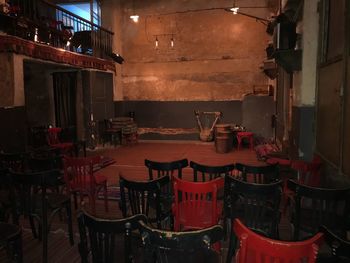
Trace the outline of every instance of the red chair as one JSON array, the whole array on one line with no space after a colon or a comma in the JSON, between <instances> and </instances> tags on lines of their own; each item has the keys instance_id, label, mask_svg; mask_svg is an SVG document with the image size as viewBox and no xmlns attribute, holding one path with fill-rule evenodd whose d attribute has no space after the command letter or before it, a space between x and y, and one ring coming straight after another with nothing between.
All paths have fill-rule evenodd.
<instances>
[{"instance_id":1,"label":"red chair","mask_svg":"<svg viewBox=\"0 0 350 263\"><path fill-rule=\"evenodd\" d=\"M253 150L254 148L253 135L255 135L251 132L237 132L236 136L237 140L237 149L240 150L241 146L242 140L245 138L249 140L250 149Z\"/></svg>"},{"instance_id":2,"label":"red chair","mask_svg":"<svg viewBox=\"0 0 350 263\"><path fill-rule=\"evenodd\" d=\"M63 154L67 154L72 155L74 148L74 144L71 142L61 142L59 138L59 134L61 133L62 129L63 128L54 127L48 129L48 143L51 147L55 148L60 149L61 153Z\"/></svg>"},{"instance_id":3,"label":"red chair","mask_svg":"<svg viewBox=\"0 0 350 263\"><path fill-rule=\"evenodd\" d=\"M174 225L174 230L176 231L200 229L210 227L217 224L221 215L222 207L219 206L217 200L217 190L224 187L224 178L220 178L206 182L191 182L182 180L176 177L173 177L174 184L175 200L173 205Z\"/></svg>"},{"instance_id":4,"label":"red chair","mask_svg":"<svg viewBox=\"0 0 350 263\"><path fill-rule=\"evenodd\" d=\"M234 219L234 232L238 239L240 245L236 253L235 263L266 263L279 262L298 263L302 262L307 263L311 263L316 262L316 257L318 253L319 247L323 240L323 233L318 233L310 239L304 241L292 242L275 240L259 235L248 228L238 219Z\"/></svg>"},{"instance_id":5,"label":"red chair","mask_svg":"<svg viewBox=\"0 0 350 263\"><path fill-rule=\"evenodd\" d=\"M89 203L94 214L96 210L95 207L95 203L99 191L103 190L104 196L105 210L108 211L107 181L106 177L102 175L94 175L93 171L95 166L99 164L101 160L101 156L96 156L92 157L77 158L71 157L65 157L63 161L64 163L64 179L67 186L69 192L74 195L75 207L77 207L77 200L76 195L79 194L81 203L83 200L84 196L88 196Z\"/></svg>"}]
</instances>

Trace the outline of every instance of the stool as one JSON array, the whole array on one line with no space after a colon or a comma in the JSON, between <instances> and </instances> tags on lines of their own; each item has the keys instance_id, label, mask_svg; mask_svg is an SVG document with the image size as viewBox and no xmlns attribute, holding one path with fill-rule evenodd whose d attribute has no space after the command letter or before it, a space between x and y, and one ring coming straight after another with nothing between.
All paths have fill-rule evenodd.
<instances>
[{"instance_id":1,"label":"stool","mask_svg":"<svg viewBox=\"0 0 350 263\"><path fill-rule=\"evenodd\" d=\"M236 136L237 140L237 149L239 150L241 146L241 143L243 138L247 138L249 140L250 148L252 151L254 147L253 140L253 133L251 132L237 132Z\"/></svg>"}]
</instances>

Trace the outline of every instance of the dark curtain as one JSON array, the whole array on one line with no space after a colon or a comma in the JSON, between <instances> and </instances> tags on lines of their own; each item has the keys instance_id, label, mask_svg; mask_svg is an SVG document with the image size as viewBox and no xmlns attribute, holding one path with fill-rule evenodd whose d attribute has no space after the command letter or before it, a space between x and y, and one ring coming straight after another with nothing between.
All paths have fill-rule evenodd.
<instances>
[{"instance_id":1,"label":"dark curtain","mask_svg":"<svg viewBox=\"0 0 350 263\"><path fill-rule=\"evenodd\" d=\"M59 73L53 73L53 80L55 109L56 127L68 128L69 127L76 126L76 96L77 76L77 72L61 72Z\"/></svg>"}]
</instances>

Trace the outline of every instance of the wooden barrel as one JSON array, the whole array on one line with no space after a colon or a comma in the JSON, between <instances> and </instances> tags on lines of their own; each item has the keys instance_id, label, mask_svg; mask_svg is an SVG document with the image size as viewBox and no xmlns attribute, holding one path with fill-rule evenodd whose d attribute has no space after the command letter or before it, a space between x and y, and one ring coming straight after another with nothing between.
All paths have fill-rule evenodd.
<instances>
[{"instance_id":1,"label":"wooden barrel","mask_svg":"<svg viewBox=\"0 0 350 263\"><path fill-rule=\"evenodd\" d=\"M217 137L222 137L227 138L228 141L227 141L229 149L231 150L233 147L233 133L231 129L227 130L220 131L217 133Z\"/></svg>"},{"instance_id":2,"label":"wooden barrel","mask_svg":"<svg viewBox=\"0 0 350 263\"><path fill-rule=\"evenodd\" d=\"M218 136L218 132L219 133L223 131L229 131L231 126L230 124L216 124L215 127L215 136Z\"/></svg>"},{"instance_id":3,"label":"wooden barrel","mask_svg":"<svg viewBox=\"0 0 350 263\"><path fill-rule=\"evenodd\" d=\"M231 150L230 139L229 137L225 136L216 136L215 140L215 144L216 152L219 153L227 153Z\"/></svg>"}]
</instances>

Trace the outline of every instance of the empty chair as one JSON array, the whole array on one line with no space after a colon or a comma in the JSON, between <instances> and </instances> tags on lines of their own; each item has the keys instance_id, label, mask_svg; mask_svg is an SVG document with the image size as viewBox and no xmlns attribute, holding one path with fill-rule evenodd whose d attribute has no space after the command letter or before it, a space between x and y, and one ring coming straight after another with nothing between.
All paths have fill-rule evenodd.
<instances>
[{"instance_id":1,"label":"empty chair","mask_svg":"<svg viewBox=\"0 0 350 263\"><path fill-rule=\"evenodd\" d=\"M221 207L218 206L217 195L218 189L223 188L224 184L224 178L219 178L206 182L191 182L182 180L174 176L174 186L175 200L173 205L174 225L175 231L194 229L199 229L212 226L218 224L221 213Z\"/></svg>"},{"instance_id":2,"label":"empty chair","mask_svg":"<svg viewBox=\"0 0 350 263\"><path fill-rule=\"evenodd\" d=\"M238 132L236 133L237 143L237 149L240 150L241 148L243 139L247 139L249 142L249 147L252 151L254 148L254 140L253 136L254 136L253 132L245 132L241 131L243 132Z\"/></svg>"},{"instance_id":3,"label":"empty chair","mask_svg":"<svg viewBox=\"0 0 350 263\"><path fill-rule=\"evenodd\" d=\"M122 262L122 258L124 258L123 262L128 263L134 262L137 255L135 252L138 246L132 245L132 231L138 228L139 222L146 222L147 218L141 214L122 219L110 219L98 218L91 215L84 211L83 211L78 215L78 219L80 238L80 242L78 246L82 263L92 262L95 263L103 263ZM124 236L123 245L120 244L118 236Z\"/></svg>"},{"instance_id":4,"label":"empty chair","mask_svg":"<svg viewBox=\"0 0 350 263\"><path fill-rule=\"evenodd\" d=\"M312 187L300 184L292 180L288 180L288 188L294 192L294 198L292 202L292 207L294 231L294 240L304 239L304 236L314 235L318 230L321 225L324 225L337 234L345 233L349 214L350 196L350 188L342 189L329 189Z\"/></svg>"},{"instance_id":5,"label":"empty chair","mask_svg":"<svg viewBox=\"0 0 350 263\"><path fill-rule=\"evenodd\" d=\"M282 192L282 183L281 181L269 184L258 184L250 183L238 180L230 176L225 176L225 187L224 206L225 222L232 222L233 219L238 218L248 227L271 238L278 238L278 226L280 219L280 214L279 209ZM234 253L235 243L234 235L230 234L230 244L228 253L227 262L231 262ZM232 233L232 225L231 225L229 233Z\"/></svg>"},{"instance_id":6,"label":"empty chair","mask_svg":"<svg viewBox=\"0 0 350 263\"><path fill-rule=\"evenodd\" d=\"M239 219L234 219L234 233L237 237L239 241L239 247L236 253L235 263L250 263L254 262L261 263L284 262L293 263L298 263L302 262L307 263L311 263L315 262L318 253L319 247L323 240L323 234L319 233L307 240L296 242L288 242L271 239L258 234L246 227Z\"/></svg>"},{"instance_id":7,"label":"empty chair","mask_svg":"<svg viewBox=\"0 0 350 263\"><path fill-rule=\"evenodd\" d=\"M61 153L63 154L67 154L72 155L74 151L74 146L73 142L62 142L59 137L61 132L62 132L62 128L57 127L53 127L48 129L48 143L51 147L55 148L60 149Z\"/></svg>"},{"instance_id":8,"label":"empty chair","mask_svg":"<svg viewBox=\"0 0 350 263\"><path fill-rule=\"evenodd\" d=\"M193 180L194 182L201 181L206 182L204 181L209 181L215 179L219 177L224 177L227 175L232 175L232 173L235 167L234 164L223 165L221 166L210 166L201 164L191 161L190 166L193 170Z\"/></svg>"},{"instance_id":9,"label":"empty chair","mask_svg":"<svg viewBox=\"0 0 350 263\"><path fill-rule=\"evenodd\" d=\"M238 172L238 176L244 180L245 181L249 181L255 183L269 183L275 181L279 178L278 173L278 169L277 165L256 166L248 165L240 163L236 163L235 166Z\"/></svg>"},{"instance_id":10,"label":"empty chair","mask_svg":"<svg viewBox=\"0 0 350 263\"><path fill-rule=\"evenodd\" d=\"M201 262L208 263L221 262L220 257L216 251L212 249L212 246L223 238L223 230L221 226L217 225L208 228L195 231L175 232L153 229L148 226L141 221L140 224L140 230L145 250L145 262L165 262L169 263L186 262Z\"/></svg>"},{"instance_id":11,"label":"empty chair","mask_svg":"<svg viewBox=\"0 0 350 263\"><path fill-rule=\"evenodd\" d=\"M52 170L50 171L46 171L34 173L11 173L17 189L21 207L20 211L29 218L32 230L33 236L42 240L43 246L43 254L42 261L47 263L48 257L48 236L53 216L63 209L65 209L67 214L67 220L70 244L74 244L72 227L71 204L70 197L66 195L57 193L50 193L47 189L55 186L60 183L59 179L61 173L57 170ZM37 233L34 220L38 221L39 232ZM34 190L40 188L39 192Z\"/></svg>"},{"instance_id":12,"label":"empty chair","mask_svg":"<svg viewBox=\"0 0 350 263\"><path fill-rule=\"evenodd\" d=\"M64 179L69 193L74 195L75 206L77 207L77 200L76 195L79 194L80 196L80 201L83 201L84 196L87 196L89 200L89 204L94 214L96 212L95 203L97 196L100 191L103 191L104 197L105 210L108 211L108 203L107 182L107 178L102 175L94 175L94 165L98 165L101 161L101 156L94 156L92 157L84 157L80 158L72 157L65 157L63 161L64 165Z\"/></svg>"},{"instance_id":13,"label":"empty chair","mask_svg":"<svg viewBox=\"0 0 350 263\"><path fill-rule=\"evenodd\" d=\"M171 208L161 205L161 189L163 185L168 185L170 180L169 176L164 176L154 180L148 181L132 181L120 176L120 180L121 208L122 213L123 217L127 217L131 215L142 214L147 215L149 223L156 223L158 228L162 228L162 222L165 220L171 219Z\"/></svg>"},{"instance_id":14,"label":"empty chair","mask_svg":"<svg viewBox=\"0 0 350 263\"><path fill-rule=\"evenodd\" d=\"M173 175L182 178L182 169L188 166L188 161L187 159L183 159L169 162L161 162L153 161L146 159L145 160L145 165L148 169L149 173L149 179L151 180L164 176L171 176Z\"/></svg>"},{"instance_id":15,"label":"empty chair","mask_svg":"<svg viewBox=\"0 0 350 263\"><path fill-rule=\"evenodd\" d=\"M349 263L350 261L350 242L343 239L338 236L331 231L326 227L321 225L320 229L320 233L321 232L324 234L324 238L327 245L330 247L331 251L330 255L319 255L319 257L317 261L319 263Z\"/></svg>"}]
</instances>

